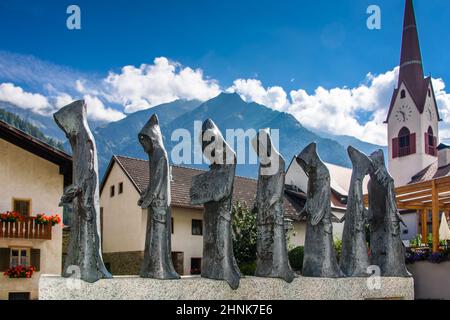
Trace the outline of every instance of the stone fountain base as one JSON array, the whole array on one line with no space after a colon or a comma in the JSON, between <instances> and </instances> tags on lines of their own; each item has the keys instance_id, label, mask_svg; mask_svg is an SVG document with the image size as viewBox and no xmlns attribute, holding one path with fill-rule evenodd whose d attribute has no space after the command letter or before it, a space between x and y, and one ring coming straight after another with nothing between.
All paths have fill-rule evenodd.
<instances>
[{"instance_id":1,"label":"stone fountain base","mask_svg":"<svg viewBox=\"0 0 450 320\"><path fill-rule=\"evenodd\" d=\"M132 276L120 276L107 280L101 280L95 283L91 284L76 280L63 278L59 276L45 275L40 277L39 288L39 300L46 300L344 300L395 299L410 300L414 299L414 278L381 278L381 289L369 290L368 278L354 278L332 279L310 278L299 277L290 284L278 279L247 277L241 279L240 288L235 291L231 290L227 283L196 277L184 277L180 280L165 281L150 279L144 279Z\"/></svg>"}]
</instances>

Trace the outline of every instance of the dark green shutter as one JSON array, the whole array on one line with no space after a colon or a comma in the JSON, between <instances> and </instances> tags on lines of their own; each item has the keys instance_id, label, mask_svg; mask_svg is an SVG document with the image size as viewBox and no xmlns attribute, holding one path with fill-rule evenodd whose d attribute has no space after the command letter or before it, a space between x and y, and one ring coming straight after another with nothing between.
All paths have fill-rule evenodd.
<instances>
[{"instance_id":1,"label":"dark green shutter","mask_svg":"<svg viewBox=\"0 0 450 320\"><path fill-rule=\"evenodd\" d=\"M9 269L10 267L10 248L0 248L0 272L3 272Z\"/></svg>"},{"instance_id":2,"label":"dark green shutter","mask_svg":"<svg viewBox=\"0 0 450 320\"><path fill-rule=\"evenodd\" d=\"M31 254L30 261L31 266L35 267L36 269L36 271L40 271L40 249L31 249L30 254Z\"/></svg>"}]
</instances>

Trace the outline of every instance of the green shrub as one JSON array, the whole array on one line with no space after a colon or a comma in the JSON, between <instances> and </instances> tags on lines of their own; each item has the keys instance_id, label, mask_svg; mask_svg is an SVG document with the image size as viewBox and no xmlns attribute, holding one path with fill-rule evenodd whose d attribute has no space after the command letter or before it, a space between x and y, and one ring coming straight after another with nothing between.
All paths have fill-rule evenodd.
<instances>
[{"instance_id":1,"label":"green shrub","mask_svg":"<svg viewBox=\"0 0 450 320\"><path fill-rule=\"evenodd\" d=\"M341 240L337 240L334 242L334 246L337 260L339 261L340 260L340 256L342 251L342 242Z\"/></svg>"},{"instance_id":2,"label":"green shrub","mask_svg":"<svg viewBox=\"0 0 450 320\"><path fill-rule=\"evenodd\" d=\"M300 246L289 251L288 255L289 257L289 262L291 266L291 268L295 271L302 271L303 266L304 252L304 247Z\"/></svg>"},{"instance_id":3,"label":"green shrub","mask_svg":"<svg viewBox=\"0 0 450 320\"><path fill-rule=\"evenodd\" d=\"M252 262L250 263L244 263L240 265L239 264L239 268L242 274L246 276L253 276L255 275L256 267L256 262Z\"/></svg>"}]
</instances>

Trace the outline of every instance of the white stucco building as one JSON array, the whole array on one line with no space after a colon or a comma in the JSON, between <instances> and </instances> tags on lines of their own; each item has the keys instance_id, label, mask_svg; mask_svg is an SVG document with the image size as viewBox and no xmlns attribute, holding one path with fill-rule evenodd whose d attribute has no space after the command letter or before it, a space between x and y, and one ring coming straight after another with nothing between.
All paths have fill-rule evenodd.
<instances>
[{"instance_id":1,"label":"white stucco building","mask_svg":"<svg viewBox=\"0 0 450 320\"><path fill-rule=\"evenodd\" d=\"M39 227L34 221L35 214L57 214L62 218L63 211L58 205L65 185L70 184L72 160L70 156L0 121L0 174L4 186L0 190L0 213L15 211L23 215L24 223L0 222L0 300L11 299L38 299L38 283L40 274L60 274L62 266L62 226L58 225L54 227ZM36 271L31 279L10 279L2 274L6 270L19 265L36 267Z\"/></svg>"},{"instance_id":2,"label":"white stucco building","mask_svg":"<svg viewBox=\"0 0 450 320\"><path fill-rule=\"evenodd\" d=\"M100 191L102 240L104 261L113 274L137 274L139 270L143 256L147 218L147 210L143 210L137 205L140 195L147 187L149 180L149 161L119 156L114 156L109 165L102 182ZM172 231L172 254L175 267L179 274L188 275L195 272L200 268L203 248L203 206L191 206L189 193L192 177L201 173L202 171L185 167L171 166L172 180L171 185ZM291 239L290 247L304 244L305 221L299 219L296 215L303 206L305 200L304 195L286 190L284 202L285 217L293 221L295 235ZM256 195L257 181L252 179L236 177L234 186L233 201L245 203L251 211Z\"/></svg>"}]
</instances>

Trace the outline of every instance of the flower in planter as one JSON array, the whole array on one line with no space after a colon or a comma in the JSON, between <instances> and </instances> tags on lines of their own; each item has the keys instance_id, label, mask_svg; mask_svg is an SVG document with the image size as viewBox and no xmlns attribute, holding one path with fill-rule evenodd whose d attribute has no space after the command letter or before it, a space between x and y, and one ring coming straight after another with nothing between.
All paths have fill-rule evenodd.
<instances>
[{"instance_id":1,"label":"flower in planter","mask_svg":"<svg viewBox=\"0 0 450 320\"><path fill-rule=\"evenodd\" d=\"M5 273L4 271L4 275L10 278L16 278L14 279L24 278L28 279L32 277L33 274L36 270L36 268L32 266L27 267L25 266L19 266L8 269Z\"/></svg>"},{"instance_id":2,"label":"flower in planter","mask_svg":"<svg viewBox=\"0 0 450 320\"><path fill-rule=\"evenodd\" d=\"M57 215L55 215L47 216L43 214L39 214L36 216L35 223L37 224L46 225L50 225L54 226L61 223L61 218Z\"/></svg>"},{"instance_id":3,"label":"flower in planter","mask_svg":"<svg viewBox=\"0 0 450 320\"><path fill-rule=\"evenodd\" d=\"M10 211L3 213L0 214L0 221L3 222L9 222L13 223L21 221L24 221L24 217L17 212L8 212Z\"/></svg>"},{"instance_id":4,"label":"flower in planter","mask_svg":"<svg viewBox=\"0 0 450 320\"><path fill-rule=\"evenodd\" d=\"M438 253L434 253L429 256L428 261L432 263L436 263L438 264L443 262L447 260L449 258L446 255L440 252L436 252Z\"/></svg>"}]
</instances>

